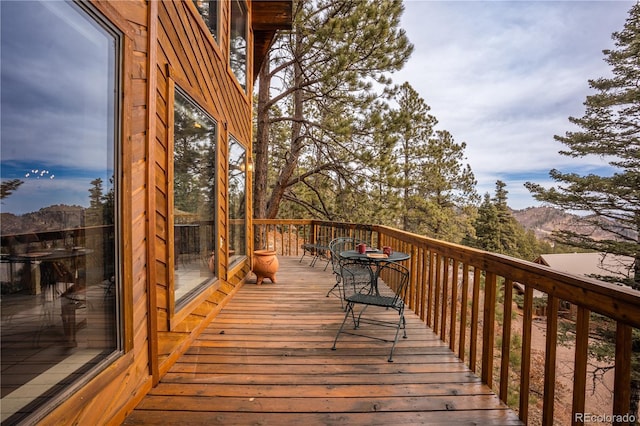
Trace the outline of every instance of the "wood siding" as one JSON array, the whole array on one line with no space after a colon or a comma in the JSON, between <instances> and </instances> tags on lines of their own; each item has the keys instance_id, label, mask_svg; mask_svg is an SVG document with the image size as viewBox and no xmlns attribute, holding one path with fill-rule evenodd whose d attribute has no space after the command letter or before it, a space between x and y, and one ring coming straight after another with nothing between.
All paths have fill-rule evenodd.
<instances>
[{"instance_id":1,"label":"wood siding","mask_svg":"<svg viewBox=\"0 0 640 426\"><path fill-rule=\"evenodd\" d=\"M228 276L226 266L227 253L222 249L217 257L219 281L214 283L180 311L174 311L173 288L173 266L172 251L166 248L172 246L172 143L166 135L172 135L173 95L176 85L186 92L197 104L216 120L218 131L217 168L218 178L218 235L221 240L218 246L226 247L227 223L226 193L227 189L227 144L230 133L249 150L251 138L251 99L237 82L228 65L228 4L223 2L221 8L220 45L214 41L192 2L158 2L158 36L155 48L157 53L156 122L155 128L168 130L162 134L157 134L154 142L156 155L154 183L158 195L156 220L155 251L155 260L157 276L155 281L156 309L152 314L159 337L153 342L158 359L158 370L154 375L154 383L166 372L202 329L212 319L217 307L230 295L243 276L236 278ZM246 268L237 271L246 274ZM224 282L228 278L233 284Z\"/></svg>"},{"instance_id":2,"label":"wood siding","mask_svg":"<svg viewBox=\"0 0 640 426\"><path fill-rule=\"evenodd\" d=\"M153 1L133 0L120 2L92 0L91 5L122 32L121 133L121 260L123 267L122 288L122 353L97 375L74 391L63 403L41 419L40 424L119 424L160 379L242 285L250 269L249 259L227 270L227 151L230 134L251 153L252 124L251 111L253 34L250 27L247 36L247 90L242 89L229 66L229 2L221 2L219 44L214 40L192 1ZM217 215L218 279L178 312L173 308L173 235L172 160L173 90L177 85L216 120L218 128L217 173L218 198ZM251 26L251 5L249 1L247 25ZM253 226L248 218L248 232ZM247 251L251 253L251 237ZM251 197L249 184L247 197Z\"/></svg>"}]
</instances>

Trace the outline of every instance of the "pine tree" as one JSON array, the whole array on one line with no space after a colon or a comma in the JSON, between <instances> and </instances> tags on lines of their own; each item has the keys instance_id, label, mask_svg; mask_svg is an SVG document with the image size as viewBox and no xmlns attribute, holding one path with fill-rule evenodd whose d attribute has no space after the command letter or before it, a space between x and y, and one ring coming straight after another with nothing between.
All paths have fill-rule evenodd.
<instances>
[{"instance_id":1,"label":"pine tree","mask_svg":"<svg viewBox=\"0 0 640 426\"><path fill-rule=\"evenodd\" d=\"M461 241L463 236L468 233L472 212L479 201L479 197L475 189L476 180L469 164L464 164L466 143L456 143L449 131L439 130L428 140L426 156L419 164L418 196L420 200L426 200L426 210L422 211L422 227L416 231L433 237L457 243Z\"/></svg>"},{"instance_id":2,"label":"pine tree","mask_svg":"<svg viewBox=\"0 0 640 426\"><path fill-rule=\"evenodd\" d=\"M528 231L516 220L508 206L506 184L499 179L496 183L495 196L491 197L487 192L482 203L479 208L474 223L475 237L467 236L462 243L488 251L504 254L531 261L535 260L540 254L551 251L551 246L538 240L532 230Z\"/></svg>"},{"instance_id":3,"label":"pine tree","mask_svg":"<svg viewBox=\"0 0 640 426\"><path fill-rule=\"evenodd\" d=\"M103 223L103 180L100 178L96 178L90 182L91 186L89 189L89 200L90 204L85 213L85 220L87 225L99 225Z\"/></svg>"},{"instance_id":4,"label":"pine tree","mask_svg":"<svg viewBox=\"0 0 640 426\"><path fill-rule=\"evenodd\" d=\"M18 189L18 188L25 182L19 179L8 180L0 183L0 199L6 198Z\"/></svg>"},{"instance_id":5,"label":"pine tree","mask_svg":"<svg viewBox=\"0 0 640 426\"><path fill-rule=\"evenodd\" d=\"M631 9L623 30L612 35L616 48L612 50L604 50L605 60L612 68L613 76L588 81L596 93L587 97L584 104L586 108L584 116L580 118L570 117L569 121L581 129L554 138L568 147L559 153L568 157L580 158L596 155L606 160L612 171L609 175L566 173L554 169L550 171L551 178L559 184L557 188L545 189L540 185L529 182L525 185L537 200L568 210L579 211L591 214L581 220L584 232L565 231L554 234L558 242L573 246L618 255L628 256L634 260L633 273L625 283L640 290L640 87L637 83L640 79L640 4L636 3ZM595 228L609 232L610 238L598 240L591 235Z\"/></svg>"},{"instance_id":6,"label":"pine tree","mask_svg":"<svg viewBox=\"0 0 640 426\"><path fill-rule=\"evenodd\" d=\"M512 255L517 255L517 233L516 229L518 225L508 206L506 184L499 179L496 183L495 195L492 201L496 209L498 224L498 230L497 228L500 250L497 252Z\"/></svg>"},{"instance_id":7,"label":"pine tree","mask_svg":"<svg viewBox=\"0 0 640 426\"><path fill-rule=\"evenodd\" d=\"M420 165L428 156L428 142L434 132L434 127L437 123L436 118L430 114L430 108L409 83L406 82L396 89L396 94L392 99L398 104L397 109L391 110L386 121L390 124L387 129L396 139L397 160L400 166L398 183L400 192L400 196L404 205L402 209L402 229L412 232L417 232L417 224L422 216L419 212L422 202L419 192L419 187L422 182L421 169Z\"/></svg>"},{"instance_id":8,"label":"pine tree","mask_svg":"<svg viewBox=\"0 0 640 426\"><path fill-rule=\"evenodd\" d=\"M254 217L277 217L282 200L302 203L307 206L328 204L323 199L317 202L306 199L302 195L321 197L338 193L344 194L343 187L350 187L353 179L359 179L358 169L354 165L373 129L369 128L368 113L383 89L391 83L385 74L399 69L409 57L413 48L399 24L403 8L401 0L368 1L338 0L299 0L294 2L294 30L272 51L270 60L266 60L260 73L258 93L256 140L254 146L255 163L254 186ZM274 170L269 170L269 150L272 139L270 130L277 122L286 122L290 127L283 156ZM314 175L331 176L336 186L327 192L316 191L308 183ZM270 84L277 77L279 92L272 97ZM283 114L279 118L271 115L273 107L279 105Z\"/></svg>"},{"instance_id":9,"label":"pine tree","mask_svg":"<svg viewBox=\"0 0 640 426\"><path fill-rule=\"evenodd\" d=\"M592 213L583 219L584 232L562 232L556 234L557 240L569 245L617 255L629 256L633 261L633 274L625 283L640 291L640 85L640 3L636 3L631 9L622 31L613 33L616 49L604 50L605 60L612 68L613 76L588 81L596 93L587 97L584 104L586 109L582 118L569 117L570 122L582 129L554 137L568 148L560 154L580 159L590 155L598 155L607 161L612 170L612 174L604 176L591 174L582 176L576 173L563 173L557 170L551 170L550 175L560 185L556 188L546 189L534 183L526 183L527 187L538 200L569 210ZM637 420L640 397L640 336L634 331L631 367L631 412ZM590 351L598 353L599 360L612 361L615 355L614 346L615 334L599 333L601 340L597 345L591 344ZM606 231L612 236L604 240L595 240L590 234L595 228Z\"/></svg>"},{"instance_id":10,"label":"pine tree","mask_svg":"<svg viewBox=\"0 0 640 426\"><path fill-rule=\"evenodd\" d=\"M483 201L478 210L478 214L474 224L475 230L475 238L470 242L472 246L491 252L501 252L502 249L499 235L500 235L499 229L498 210L492 201L489 193L485 193Z\"/></svg>"},{"instance_id":11,"label":"pine tree","mask_svg":"<svg viewBox=\"0 0 640 426\"><path fill-rule=\"evenodd\" d=\"M369 223L378 224L401 228L404 205L403 191L401 183L403 180L401 174L402 166L399 160L399 153L396 148L397 140L389 130L389 126L376 126L377 130L372 138L370 145L364 149L360 158L363 164L368 164L370 169L369 176L367 180L367 191L370 196L368 201L369 209L368 214L359 216L363 219L368 218ZM381 121L390 122L385 113L389 114L386 108L382 108L371 118L375 121Z\"/></svg>"}]
</instances>

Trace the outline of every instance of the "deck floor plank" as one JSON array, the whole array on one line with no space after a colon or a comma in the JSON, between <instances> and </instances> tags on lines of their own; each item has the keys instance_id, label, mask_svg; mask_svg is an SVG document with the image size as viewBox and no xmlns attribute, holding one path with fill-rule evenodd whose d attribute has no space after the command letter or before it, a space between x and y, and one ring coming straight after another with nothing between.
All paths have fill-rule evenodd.
<instances>
[{"instance_id":1,"label":"deck floor plank","mask_svg":"<svg viewBox=\"0 0 640 426\"><path fill-rule=\"evenodd\" d=\"M344 316L339 299L324 296L335 281L331 273L320 267L313 268L293 257L281 257L277 285L267 281L261 286L247 283L148 395L125 420L126 425L160 424L307 425L520 424L516 414L505 406L412 312L406 313L408 339L399 339L392 363L386 362L391 343L350 335L341 335L335 351L331 350L334 338ZM390 338L394 330L364 324L361 331L379 337ZM384 318L397 318L397 312L380 310L374 314Z\"/></svg>"}]
</instances>

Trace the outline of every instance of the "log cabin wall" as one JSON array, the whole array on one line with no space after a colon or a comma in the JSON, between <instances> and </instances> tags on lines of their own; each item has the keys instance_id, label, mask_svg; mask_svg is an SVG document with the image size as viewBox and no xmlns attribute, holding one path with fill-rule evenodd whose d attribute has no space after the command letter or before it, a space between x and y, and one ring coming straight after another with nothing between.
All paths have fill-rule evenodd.
<instances>
[{"instance_id":1,"label":"log cabin wall","mask_svg":"<svg viewBox=\"0 0 640 426\"><path fill-rule=\"evenodd\" d=\"M156 154L153 182L155 186L155 254L153 258L156 266L155 289L155 307L150 314L157 330L157 339L152 344L152 352L157 361L153 366L154 383L158 380L184 351L203 327L211 321L223 303L235 290L249 270L248 258L232 271L227 270L227 204L228 142L230 134L249 150L251 138L251 83L247 81L247 93L239 84L229 66L229 2L220 2L219 42L215 41L192 2L159 2L157 13L158 31L155 66L156 78L155 98L157 109L154 119L156 129L168 128L168 132L157 133L152 145ZM172 96L177 85L181 89L216 121L218 130L216 160L218 193L217 204L217 261L218 279L178 310L173 299L173 270L176 259L172 259L172 205L171 157L173 153L171 132L173 111Z\"/></svg>"},{"instance_id":2,"label":"log cabin wall","mask_svg":"<svg viewBox=\"0 0 640 426\"><path fill-rule=\"evenodd\" d=\"M242 284L250 269L250 257L228 269L227 208L228 141L231 135L250 153L252 132L251 95L253 88L253 33L251 27L251 2L247 1L247 73L246 90L239 84L229 65L230 2L220 2L219 41L215 41L192 1L153 1L133 0L122 2L91 0L90 4L122 32L121 125L121 196L122 328L123 352L87 383L74 390L65 401L40 419L40 424L119 424L163 375ZM217 177L217 278L179 310L175 306L173 292L174 241L172 191L172 137L174 90L177 85L216 121L218 130L216 159ZM247 254L252 252L251 218L247 216ZM251 185L247 185L247 200L251 199ZM263 44L271 41L272 32ZM246 178L250 182L250 170Z\"/></svg>"}]
</instances>

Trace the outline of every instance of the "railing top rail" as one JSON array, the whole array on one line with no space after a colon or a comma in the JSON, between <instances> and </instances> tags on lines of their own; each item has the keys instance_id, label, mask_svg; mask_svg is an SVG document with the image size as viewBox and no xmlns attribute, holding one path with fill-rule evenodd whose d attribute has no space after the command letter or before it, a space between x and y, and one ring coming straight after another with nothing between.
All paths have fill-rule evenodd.
<instances>
[{"instance_id":1,"label":"railing top rail","mask_svg":"<svg viewBox=\"0 0 640 426\"><path fill-rule=\"evenodd\" d=\"M290 225L311 225L314 220L308 219L257 219L253 218L253 223L257 225L277 225L281 224Z\"/></svg>"},{"instance_id":2,"label":"railing top rail","mask_svg":"<svg viewBox=\"0 0 640 426\"><path fill-rule=\"evenodd\" d=\"M62 239L66 236L78 233L83 233L87 234L99 232L112 228L115 225L112 224L108 225L100 225L82 226L52 230L36 230L27 232L13 233L9 233L0 235L0 243L3 245L7 245L13 242L32 242L53 240L58 239Z\"/></svg>"}]
</instances>

